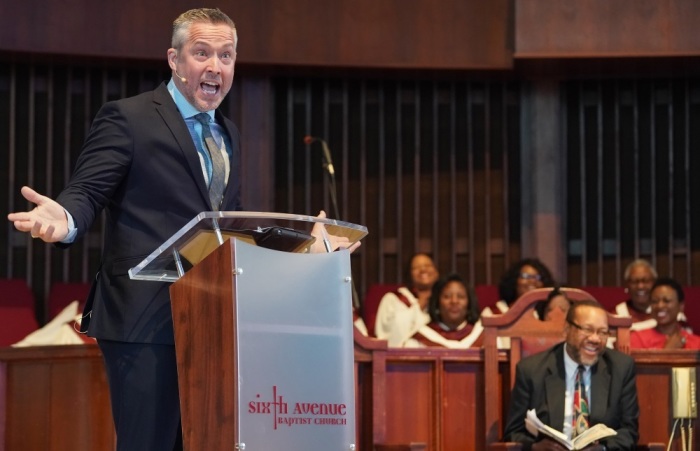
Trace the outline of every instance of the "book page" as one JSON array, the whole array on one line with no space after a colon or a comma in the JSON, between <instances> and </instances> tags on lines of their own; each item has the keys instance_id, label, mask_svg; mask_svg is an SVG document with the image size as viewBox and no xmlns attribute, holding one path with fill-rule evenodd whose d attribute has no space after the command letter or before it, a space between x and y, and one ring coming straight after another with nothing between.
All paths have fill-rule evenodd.
<instances>
[{"instance_id":1,"label":"book page","mask_svg":"<svg viewBox=\"0 0 700 451\"><path fill-rule=\"evenodd\" d=\"M574 450L582 449L600 439L616 435L616 431L608 427L605 424L599 423L589 428L574 439L573 438Z\"/></svg>"},{"instance_id":2,"label":"book page","mask_svg":"<svg viewBox=\"0 0 700 451\"><path fill-rule=\"evenodd\" d=\"M525 422L527 430L536 437L541 433L553 439L564 446L569 450L575 449L572 443L564 433L553 428L545 424L538 418L534 409L531 409L527 411Z\"/></svg>"},{"instance_id":3,"label":"book page","mask_svg":"<svg viewBox=\"0 0 700 451\"><path fill-rule=\"evenodd\" d=\"M569 440L565 434L545 424L538 418L534 409L527 410L525 422L526 429L533 435L536 436L540 433L549 437L560 443L569 450L579 450L599 440L607 437L617 435L616 431L601 423L594 425L578 436L574 440Z\"/></svg>"}]
</instances>

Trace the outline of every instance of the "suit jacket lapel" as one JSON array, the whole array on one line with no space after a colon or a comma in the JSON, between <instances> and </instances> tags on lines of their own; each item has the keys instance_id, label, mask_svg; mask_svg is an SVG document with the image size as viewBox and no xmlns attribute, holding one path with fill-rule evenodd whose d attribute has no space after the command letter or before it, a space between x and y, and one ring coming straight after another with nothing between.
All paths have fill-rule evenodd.
<instances>
[{"instance_id":1,"label":"suit jacket lapel","mask_svg":"<svg viewBox=\"0 0 700 451\"><path fill-rule=\"evenodd\" d=\"M565 383L565 372L562 346L558 346L553 351L547 363L547 375L545 378L546 402L549 415L549 420L547 423L556 429L561 431L564 421L564 408L566 384Z\"/></svg>"},{"instance_id":2,"label":"suit jacket lapel","mask_svg":"<svg viewBox=\"0 0 700 451\"><path fill-rule=\"evenodd\" d=\"M154 92L153 100L156 105L156 109L161 116L173 135L183 154L189 166L197 185L199 191L206 205L210 205L207 186L202 171L202 167L197 150L184 120L169 92L165 84L161 84Z\"/></svg>"},{"instance_id":3,"label":"suit jacket lapel","mask_svg":"<svg viewBox=\"0 0 700 451\"><path fill-rule=\"evenodd\" d=\"M592 368L591 379L591 412L590 425L601 422L605 415L608 403L610 382L610 376L605 359L604 360L602 354L596 365Z\"/></svg>"}]
</instances>

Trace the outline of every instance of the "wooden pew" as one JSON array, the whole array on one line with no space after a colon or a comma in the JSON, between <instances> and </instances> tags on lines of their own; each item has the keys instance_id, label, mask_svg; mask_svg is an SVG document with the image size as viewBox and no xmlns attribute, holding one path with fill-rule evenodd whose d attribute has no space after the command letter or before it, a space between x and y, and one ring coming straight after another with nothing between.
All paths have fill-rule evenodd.
<instances>
[{"instance_id":1,"label":"wooden pew","mask_svg":"<svg viewBox=\"0 0 700 451\"><path fill-rule=\"evenodd\" d=\"M0 451L36 450L51 451L73 450L78 451L105 451L114 449L115 437L111 413L108 389L101 354L96 344L20 348L0 348Z\"/></svg>"},{"instance_id":2,"label":"wooden pew","mask_svg":"<svg viewBox=\"0 0 700 451\"><path fill-rule=\"evenodd\" d=\"M363 416L358 423L358 450L372 450L378 444L407 445L413 443L426 443L426 450L485 450L484 388L484 368L483 349L458 350L438 349L376 349L371 351L363 348L362 343L372 342L364 337L361 341L356 340L356 354L367 350L362 361L355 359L359 374L365 374L371 369L371 378L363 378L356 387L356 397L363 400L374 400L374 404L357 406ZM637 383L640 408L640 443L668 443L674 421L671 415L671 371L673 367L697 367L700 363L700 352L679 350L674 352L656 351L632 351L638 367ZM497 404L502 416L507 415L510 380L505 376L509 371L508 351L500 351L498 355L499 376L498 380L499 394L489 401ZM694 448L699 450L700 442L697 432L694 436ZM672 449L681 451L680 442L676 439ZM692 424L697 431L698 423L697 418Z\"/></svg>"},{"instance_id":3,"label":"wooden pew","mask_svg":"<svg viewBox=\"0 0 700 451\"><path fill-rule=\"evenodd\" d=\"M386 342L355 335L355 351L357 418L357 450L483 450L485 441L484 398L484 365L483 350L413 349L386 349ZM95 344L14 349L0 348L0 451L33 450L107 451L113 449L114 437L107 386L99 350ZM668 442L673 425L671 414L671 368L676 367L697 367L700 363L700 351L632 351L638 367L637 381L640 407L640 443ZM510 388L508 379L503 377L509 369L508 352L500 351L498 356L500 393L497 400L488 400L501 404ZM694 445L697 450L700 442L695 433ZM506 407L504 402L500 407L504 415ZM673 449L681 450L677 440Z\"/></svg>"}]
</instances>

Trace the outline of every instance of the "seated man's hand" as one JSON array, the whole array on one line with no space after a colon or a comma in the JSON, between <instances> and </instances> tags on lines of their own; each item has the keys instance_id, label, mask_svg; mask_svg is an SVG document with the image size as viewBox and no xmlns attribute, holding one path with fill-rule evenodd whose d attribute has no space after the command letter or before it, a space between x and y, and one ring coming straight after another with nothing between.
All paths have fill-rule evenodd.
<instances>
[{"instance_id":1,"label":"seated man's hand","mask_svg":"<svg viewBox=\"0 0 700 451\"><path fill-rule=\"evenodd\" d=\"M567 448L560 444L554 440L549 438L545 438L535 443L534 442L531 448L532 451L567 451Z\"/></svg>"}]
</instances>

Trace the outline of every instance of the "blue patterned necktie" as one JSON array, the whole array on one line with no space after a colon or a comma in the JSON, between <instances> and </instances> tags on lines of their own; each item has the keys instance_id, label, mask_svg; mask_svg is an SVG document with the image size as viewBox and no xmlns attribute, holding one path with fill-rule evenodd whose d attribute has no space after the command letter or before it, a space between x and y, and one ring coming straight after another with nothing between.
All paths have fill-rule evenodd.
<instances>
[{"instance_id":1,"label":"blue patterned necktie","mask_svg":"<svg viewBox=\"0 0 700 451\"><path fill-rule=\"evenodd\" d=\"M589 415L588 402L585 390L584 377L585 368L583 365L579 365L576 375L574 391L574 406L573 425L572 438L577 436L588 429L588 417Z\"/></svg>"},{"instance_id":2,"label":"blue patterned necktie","mask_svg":"<svg viewBox=\"0 0 700 451\"><path fill-rule=\"evenodd\" d=\"M211 117L206 113L199 113L193 117L202 124L202 137L212 163L212 173L209 188L209 194L211 205L213 210L219 210L222 200L225 187L225 163L219 147L214 140L209 123Z\"/></svg>"}]
</instances>

